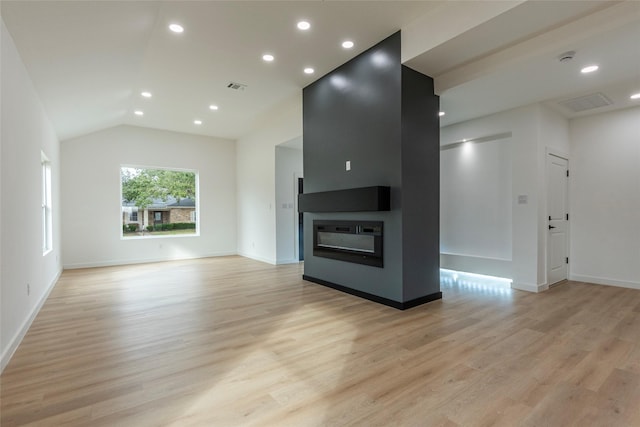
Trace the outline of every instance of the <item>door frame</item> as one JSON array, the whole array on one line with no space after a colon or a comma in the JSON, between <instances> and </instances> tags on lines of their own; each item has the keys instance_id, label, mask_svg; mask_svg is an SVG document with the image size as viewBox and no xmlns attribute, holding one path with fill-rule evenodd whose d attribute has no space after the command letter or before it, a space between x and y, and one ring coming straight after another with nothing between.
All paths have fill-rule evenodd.
<instances>
[{"instance_id":1,"label":"door frame","mask_svg":"<svg viewBox=\"0 0 640 427\"><path fill-rule=\"evenodd\" d=\"M298 196L299 192L298 188L299 179L305 179L302 175L297 172L294 172L293 187L294 185L294 240L294 253L295 259L299 261L300 256L299 245L300 238L299 233L299 221L298 200ZM302 237L304 242L304 235L303 237Z\"/></svg>"},{"instance_id":2,"label":"door frame","mask_svg":"<svg viewBox=\"0 0 640 427\"><path fill-rule=\"evenodd\" d=\"M549 195L549 175L548 162L549 156L557 157L566 160L567 164L567 170L570 171L570 161L569 154L563 151L550 147L546 147L544 161L545 169L544 215L543 219L544 229L544 256L545 276L546 288L556 285L549 283L549 263L548 259L549 255L548 229ZM567 280L570 280L570 264L571 260L569 256L570 252L570 241L571 223L569 219L566 228L566 253L569 258L569 262L567 266ZM571 175L570 173L567 180L566 196L567 212L571 220L570 203L570 190L569 179Z\"/></svg>"}]
</instances>

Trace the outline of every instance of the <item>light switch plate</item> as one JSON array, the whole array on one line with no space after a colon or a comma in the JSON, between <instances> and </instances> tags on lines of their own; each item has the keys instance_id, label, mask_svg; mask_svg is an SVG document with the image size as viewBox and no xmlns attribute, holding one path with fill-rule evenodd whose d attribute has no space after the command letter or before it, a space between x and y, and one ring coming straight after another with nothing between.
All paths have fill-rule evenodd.
<instances>
[{"instance_id":1,"label":"light switch plate","mask_svg":"<svg viewBox=\"0 0 640 427\"><path fill-rule=\"evenodd\" d=\"M346 171L350 171L351 169L351 161L347 160L345 165Z\"/></svg>"}]
</instances>

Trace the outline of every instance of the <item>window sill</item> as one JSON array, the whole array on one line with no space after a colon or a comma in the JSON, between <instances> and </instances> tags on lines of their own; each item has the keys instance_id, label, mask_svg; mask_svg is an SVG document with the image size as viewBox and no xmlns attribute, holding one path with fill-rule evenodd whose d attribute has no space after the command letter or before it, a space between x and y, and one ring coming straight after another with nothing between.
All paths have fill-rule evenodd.
<instances>
[{"instance_id":1,"label":"window sill","mask_svg":"<svg viewBox=\"0 0 640 427\"><path fill-rule=\"evenodd\" d=\"M125 237L121 235L120 238L121 241L138 240L165 239L180 238L201 237L199 232L192 234L165 235L155 236L137 236Z\"/></svg>"}]
</instances>

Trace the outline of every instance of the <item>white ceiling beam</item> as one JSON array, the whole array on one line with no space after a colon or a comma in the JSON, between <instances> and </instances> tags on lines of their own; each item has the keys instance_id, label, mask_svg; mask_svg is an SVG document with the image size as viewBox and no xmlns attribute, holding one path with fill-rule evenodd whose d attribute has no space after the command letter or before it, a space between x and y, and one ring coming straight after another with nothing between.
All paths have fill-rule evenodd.
<instances>
[{"instance_id":1,"label":"white ceiling beam","mask_svg":"<svg viewBox=\"0 0 640 427\"><path fill-rule=\"evenodd\" d=\"M531 38L522 42L467 63L435 77L435 85L436 93L440 94L447 90L465 83L505 69L512 66L542 55L559 55L558 46L560 42L564 45L570 44L605 33L636 21L640 23L640 2L630 0L618 3L612 2L612 6L598 11L560 27Z\"/></svg>"},{"instance_id":2,"label":"white ceiling beam","mask_svg":"<svg viewBox=\"0 0 640 427\"><path fill-rule=\"evenodd\" d=\"M449 1L436 3L431 11L402 28L402 51L401 56L402 64L406 62L489 20L525 2L527 0L514 0L510 1Z\"/></svg>"}]
</instances>

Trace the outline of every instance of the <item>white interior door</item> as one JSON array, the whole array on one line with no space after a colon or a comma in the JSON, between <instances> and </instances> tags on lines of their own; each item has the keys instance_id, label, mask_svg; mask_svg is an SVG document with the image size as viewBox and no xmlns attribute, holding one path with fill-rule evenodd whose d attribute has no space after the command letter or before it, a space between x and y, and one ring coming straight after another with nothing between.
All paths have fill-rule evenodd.
<instances>
[{"instance_id":1,"label":"white interior door","mask_svg":"<svg viewBox=\"0 0 640 427\"><path fill-rule=\"evenodd\" d=\"M568 223L569 219L568 206L568 163L566 159L549 154L547 160L548 227L547 250L547 283L551 285L568 278L568 234L569 230Z\"/></svg>"}]
</instances>

